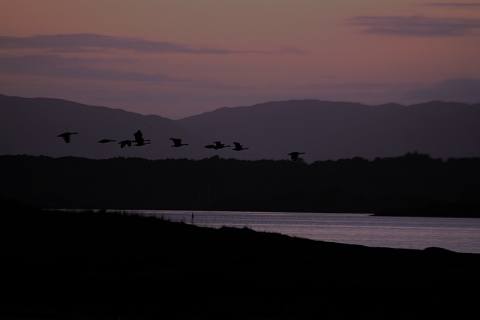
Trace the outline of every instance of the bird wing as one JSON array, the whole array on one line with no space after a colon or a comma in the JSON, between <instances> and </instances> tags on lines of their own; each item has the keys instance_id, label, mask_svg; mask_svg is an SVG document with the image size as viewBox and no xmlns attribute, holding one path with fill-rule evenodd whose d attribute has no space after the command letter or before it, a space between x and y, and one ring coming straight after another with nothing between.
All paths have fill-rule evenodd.
<instances>
[{"instance_id":1,"label":"bird wing","mask_svg":"<svg viewBox=\"0 0 480 320\"><path fill-rule=\"evenodd\" d=\"M143 139L143 135L141 131L139 130L135 133L134 134L135 140L140 141L144 140Z\"/></svg>"},{"instance_id":2,"label":"bird wing","mask_svg":"<svg viewBox=\"0 0 480 320\"><path fill-rule=\"evenodd\" d=\"M127 146L131 146L131 141L129 140L124 140L120 142L119 143L121 147L122 148L126 146L127 144Z\"/></svg>"},{"instance_id":3,"label":"bird wing","mask_svg":"<svg viewBox=\"0 0 480 320\"><path fill-rule=\"evenodd\" d=\"M65 132L63 133L58 135L57 137L59 137L63 138L63 140L67 143L71 142L70 141L70 134L69 132Z\"/></svg>"}]
</instances>

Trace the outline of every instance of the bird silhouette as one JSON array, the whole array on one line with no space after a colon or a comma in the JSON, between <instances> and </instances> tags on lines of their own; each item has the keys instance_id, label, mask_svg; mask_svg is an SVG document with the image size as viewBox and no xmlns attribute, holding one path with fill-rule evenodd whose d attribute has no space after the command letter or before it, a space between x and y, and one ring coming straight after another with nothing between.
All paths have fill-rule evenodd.
<instances>
[{"instance_id":1,"label":"bird silhouette","mask_svg":"<svg viewBox=\"0 0 480 320\"><path fill-rule=\"evenodd\" d=\"M133 146L143 146L148 144L152 144L148 141L150 140L143 140L141 141L135 141L136 144Z\"/></svg>"},{"instance_id":2,"label":"bird silhouette","mask_svg":"<svg viewBox=\"0 0 480 320\"><path fill-rule=\"evenodd\" d=\"M216 150L228 147L230 147L230 145L226 145L220 142L220 141L216 141L212 144L210 144L203 147L205 148L214 149Z\"/></svg>"},{"instance_id":3,"label":"bird silhouette","mask_svg":"<svg viewBox=\"0 0 480 320\"><path fill-rule=\"evenodd\" d=\"M135 140L133 142L137 143L134 145L137 146L142 146L148 144L150 144L150 140L149 139L145 139L143 138L143 134L140 130L136 130L138 131L134 133Z\"/></svg>"},{"instance_id":4,"label":"bird silhouette","mask_svg":"<svg viewBox=\"0 0 480 320\"><path fill-rule=\"evenodd\" d=\"M126 146L131 147L132 141L130 140L123 140L119 142L121 148L124 148Z\"/></svg>"},{"instance_id":5,"label":"bird silhouette","mask_svg":"<svg viewBox=\"0 0 480 320\"><path fill-rule=\"evenodd\" d=\"M183 143L182 144L182 139L174 138L170 138L170 140L172 140L174 144L170 147L179 147L184 146L189 144Z\"/></svg>"},{"instance_id":6,"label":"bird silhouette","mask_svg":"<svg viewBox=\"0 0 480 320\"><path fill-rule=\"evenodd\" d=\"M238 142L233 142L234 144L234 148L231 150L239 151L248 149L250 148L244 148L243 145Z\"/></svg>"},{"instance_id":7,"label":"bird silhouette","mask_svg":"<svg viewBox=\"0 0 480 320\"><path fill-rule=\"evenodd\" d=\"M287 155L290 155L291 159L291 160L295 161L299 159L299 155L301 154L305 154L305 152L292 152Z\"/></svg>"},{"instance_id":8,"label":"bird silhouette","mask_svg":"<svg viewBox=\"0 0 480 320\"><path fill-rule=\"evenodd\" d=\"M78 134L77 132L65 132L63 133L58 135L57 137L62 137L65 142L66 143L70 143L71 139L71 135Z\"/></svg>"},{"instance_id":9,"label":"bird silhouette","mask_svg":"<svg viewBox=\"0 0 480 320\"><path fill-rule=\"evenodd\" d=\"M103 144L107 143L114 142L117 140L107 139L103 139L101 140L100 140L96 143L101 143Z\"/></svg>"},{"instance_id":10,"label":"bird silhouette","mask_svg":"<svg viewBox=\"0 0 480 320\"><path fill-rule=\"evenodd\" d=\"M230 147L230 145L226 145L220 142L220 141L216 141L214 142L215 148L216 149L221 149L223 148Z\"/></svg>"}]
</instances>

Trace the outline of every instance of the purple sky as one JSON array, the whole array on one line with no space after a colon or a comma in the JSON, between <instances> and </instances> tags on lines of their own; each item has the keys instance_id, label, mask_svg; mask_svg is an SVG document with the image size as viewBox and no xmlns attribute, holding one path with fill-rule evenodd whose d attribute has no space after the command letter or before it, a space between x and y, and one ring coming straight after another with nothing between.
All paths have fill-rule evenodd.
<instances>
[{"instance_id":1,"label":"purple sky","mask_svg":"<svg viewBox=\"0 0 480 320\"><path fill-rule=\"evenodd\" d=\"M145 114L154 114L176 119L224 107L244 106L273 100L308 99L360 102L371 104L394 102L407 104L432 100L480 102L480 1L460 2L449 1L393 0L248 0L236 1L214 0L157 1L151 0L97 0L93 1L45 0L0 0L0 93L28 97L49 97L66 99L88 104L119 108Z\"/></svg>"}]
</instances>

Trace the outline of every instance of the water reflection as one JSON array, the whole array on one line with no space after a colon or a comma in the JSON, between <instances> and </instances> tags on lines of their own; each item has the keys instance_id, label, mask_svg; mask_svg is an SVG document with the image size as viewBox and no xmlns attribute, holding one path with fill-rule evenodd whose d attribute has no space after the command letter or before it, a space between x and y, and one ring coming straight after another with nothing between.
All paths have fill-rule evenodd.
<instances>
[{"instance_id":1,"label":"water reflection","mask_svg":"<svg viewBox=\"0 0 480 320\"><path fill-rule=\"evenodd\" d=\"M194 211L196 225L217 228L228 226L241 228L246 227L259 231L273 232L310 239L343 243L358 244L375 247L382 247L418 249L435 246L459 252L480 253L480 219L466 218L379 217L367 214L327 213L244 212L206 211ZM162 216L173 221L191 222L192 211L181 211L129 210L129 212L145 215Z\"/></svg>"}]
</instances>

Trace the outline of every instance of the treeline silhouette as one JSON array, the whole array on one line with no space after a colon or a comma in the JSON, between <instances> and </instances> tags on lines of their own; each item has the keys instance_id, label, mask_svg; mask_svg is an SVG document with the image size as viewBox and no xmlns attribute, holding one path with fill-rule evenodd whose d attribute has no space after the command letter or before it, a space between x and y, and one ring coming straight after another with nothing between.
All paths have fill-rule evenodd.
<instances>
[{"instance_id":1,"label":"treeline silhouette","mask_svg":"<svg viewBox=\"0 0 480 320\"><path fill-rule=\"evenodd\" d=\"M358 158L314 162L310 164L285 160L240 160L215 157L199 160L177 159L150 160L139 158L113 158L104 160L70 157L57 158L21 155L0 157L1 187L0 196L15 199L23 203L53 208L142 209L281 211L338 212L363 212L383 214L480 217L480 158L468 158L434 159L425 154L409 153L403 156L369 160Z\"/></svg>"}]
</instances>

